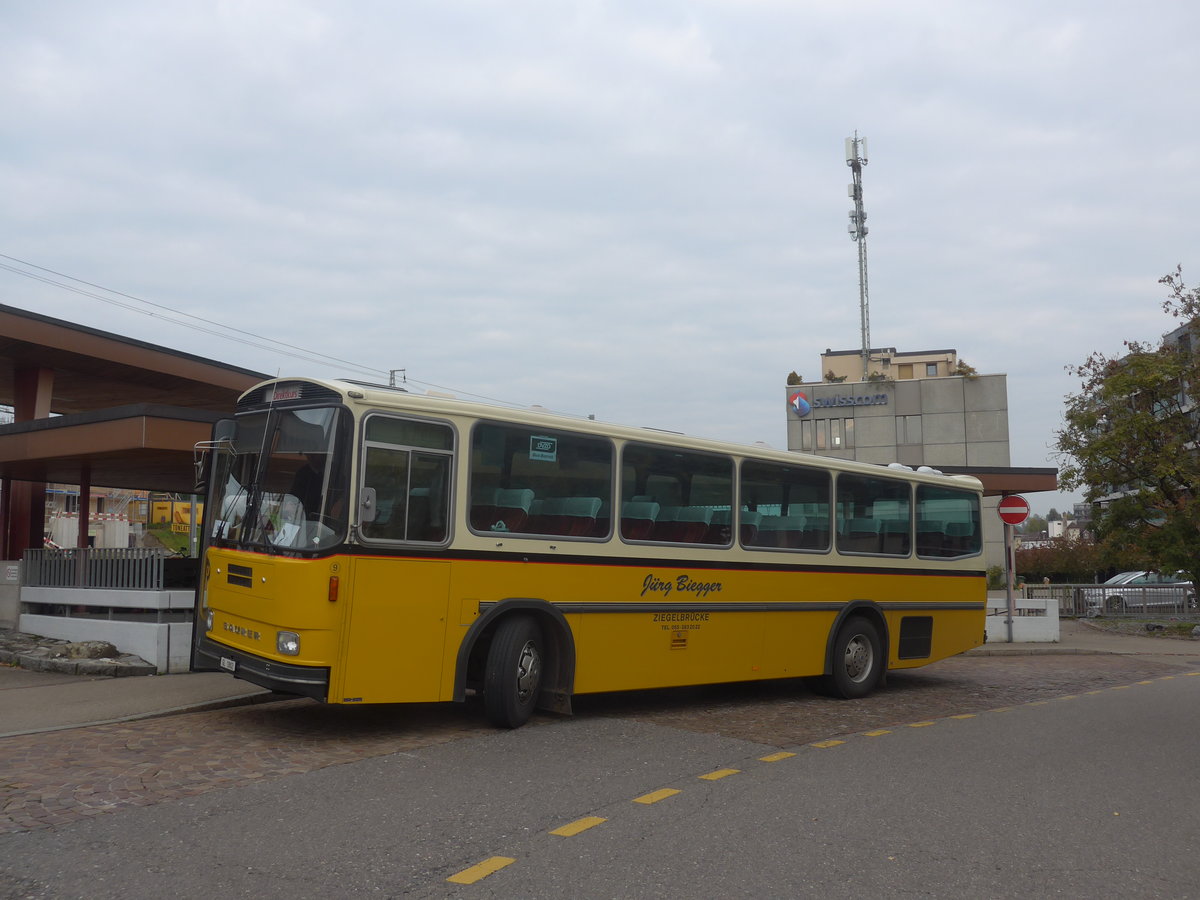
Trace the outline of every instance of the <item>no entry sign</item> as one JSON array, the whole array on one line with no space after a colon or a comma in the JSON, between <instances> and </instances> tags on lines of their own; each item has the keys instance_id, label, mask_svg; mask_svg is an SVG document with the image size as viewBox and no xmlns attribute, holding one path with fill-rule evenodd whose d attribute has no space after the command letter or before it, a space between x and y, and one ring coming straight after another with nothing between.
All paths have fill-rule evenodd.
<instances>
[{"instance_id":1,"label":"no entry sign","mask_svg":"<svg viewBox=\"0 0 1200 900\"><path fill-rule=\"evenodd\" d=\"M1002 499L998 506L998 513L1003 522L1010 525L1018 525L1024 522L1030 514L1030 508L1028 502L1022 497L1018 495L1012 495Z\"/></svg>"}]
</instances>

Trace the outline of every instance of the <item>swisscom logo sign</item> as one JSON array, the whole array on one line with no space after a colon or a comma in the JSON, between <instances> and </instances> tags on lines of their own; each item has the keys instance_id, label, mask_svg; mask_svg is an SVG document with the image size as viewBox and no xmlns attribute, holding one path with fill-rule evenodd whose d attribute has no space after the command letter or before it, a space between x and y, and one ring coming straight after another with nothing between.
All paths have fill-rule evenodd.
<instances>
[{"instance_id":1,"label":"swisscom logo sign","mask_svg":"<svg viewBox=\"0 0 1200 900\"><path fill-rule=\"evenodd\" d=\"M798 417L808 416L814 408L879 405L888 405L890 396L886 393L860 396L841 395L815 399L810 401L806 394L802 392L795 392L789 398L789 404Z\"/></svg>"}]
</instances>

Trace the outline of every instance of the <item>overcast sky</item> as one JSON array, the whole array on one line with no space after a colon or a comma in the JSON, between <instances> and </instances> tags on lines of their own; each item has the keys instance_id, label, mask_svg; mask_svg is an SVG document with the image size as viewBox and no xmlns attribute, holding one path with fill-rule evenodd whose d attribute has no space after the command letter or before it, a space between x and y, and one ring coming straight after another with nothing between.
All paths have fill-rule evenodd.
<instances>
[{"instance_id":1,"label":"overcast sky","mask_svg":"<svg viewBox=\"0 0 1200 900\"><path fill-rule=\"evenodd\" d=\"M818 381L820 352L860 346L856 247L848 237L844 139L856 131L870 140L865 183L873 344L906 351L953 348L981 373L1007 372L1013 466L1049 466L1065 395L1077 386L1064 367L1170 330L1157 279L1181 263L1188 283L1200 281L1197 234L1200 187L1197 112L1199 6L1175 0L1132 2L818 2L771 0L546 2L47 2L6 0L0 12L0 251L2 264L50 278L11 257L158 304L166 310L52 277L141 311L133 311L0 268L0 302L270 373L380 378L402 367L413 384L712 437L785 446L785 378L791 370ZM246 333L179 327L167 317L196 316ZM1071 498L1030 495L1036 512ZM295 359L260 338L307 350Z\"/></svg>"}]
</instances>

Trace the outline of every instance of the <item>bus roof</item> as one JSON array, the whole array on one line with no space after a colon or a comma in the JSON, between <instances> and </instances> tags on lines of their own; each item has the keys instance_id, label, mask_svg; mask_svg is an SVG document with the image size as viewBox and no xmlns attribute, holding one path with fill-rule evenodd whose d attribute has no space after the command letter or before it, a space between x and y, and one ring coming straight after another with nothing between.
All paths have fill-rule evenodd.
<instances>
[{"instance_id":1,"label":"bus roof","mask_svg":"<svg viewBox=\"0 0 1200 900\"><path fill-rule=\"evenodd\" d=\"M982 481L970 475L947 475L931 467L914 468L897 463L879 464L781 450L762 444L749 444L698 437L652 427L617 424L536 407L505 406L461 399L451 394L411 392L405 388L339 379L291 376L269 379L244 392L238 402L270 385L301 382L320 386L339 394L347 405L385 409L401 409L424 415L463 416L473 418L499 420L519 424L561 428L623 440L653 443L688 449L740 455L790 464L817 464L828 469L861 473L901 475L909 479L944 484L948 481L966 489L982 490Z\"/></svg>"}]
</instances>

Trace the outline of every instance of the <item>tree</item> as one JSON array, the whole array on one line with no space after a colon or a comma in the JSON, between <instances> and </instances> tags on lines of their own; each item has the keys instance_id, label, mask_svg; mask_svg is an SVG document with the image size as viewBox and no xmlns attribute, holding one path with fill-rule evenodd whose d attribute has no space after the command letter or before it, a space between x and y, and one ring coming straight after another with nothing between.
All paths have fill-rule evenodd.
<instances>
[{"instance_id":1,"label":"tree","mask_svg":"<svg viewBox=\"0 0 1200 900\"><path fill-rule=\"evenodd\" d=\"M1035 514L1029 516L1020 528L1020 533L1031 535L1049 531L1046 519Z\"/></svg>"},{"instance_id":2,"label":"tree","mask_svg":"<svg viewBox=\"0 0 1200 900\"><path fill-rule=\"evenodd\" d=\"M1162 308L1184 324L1155 345L1126 341L1126 356L1112 359L1098 352L1070 371L1081 379L1081 391L1067 396L1063 428L1057 434L1056 448L1061 457L1060 481L1067 490L1083 488L1088 502L1103 502L1103 512L1094 523L1098 544L1114 558L1139 560L1145 568L1187 571L1196 582L1200 575L1200 410L1192 409L1200 398L1190 395L1191 386L1200 386L1200 337L1200 289L1187 289L1179 269L1159 280L1170 292Z\"/></svg>"},{"instance_id":3,"label":"tree","mask_svg":"<svg viewBox=\"0 0 1200 900\"><path fill-rule=\"evenodd\" d=\"M803 384L803 377L794 370L789 373L786 381L787 385L791 386Z\"/></svg>"}]
</instances>

